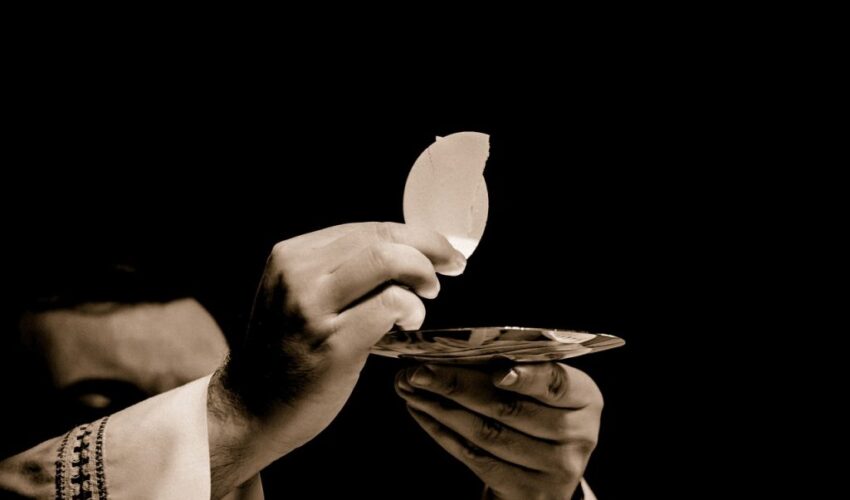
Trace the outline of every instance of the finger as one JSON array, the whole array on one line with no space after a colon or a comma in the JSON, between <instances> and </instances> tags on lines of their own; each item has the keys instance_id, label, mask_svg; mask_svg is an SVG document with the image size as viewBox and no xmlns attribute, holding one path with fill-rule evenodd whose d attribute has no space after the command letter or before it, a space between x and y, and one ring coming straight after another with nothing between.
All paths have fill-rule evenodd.
<instances>
[{"instance_id":1,"label":"finger","mask_svg":"<svg viewBox=\"0 0 850 500\"><path fill-rule=\"evenodd\" d=\"M362 249L325 278L328 282L323 288L322 302L335 311L341 310L388 281L393 281L409 287L422 297L435 298L439 292L440 285L432 264L421 252L412 247L395 243L378 243Z\"/></svg>"},{"instance_id":2,"label":"finger","mask_svg":"<svg viewBox=\"0 0 850 500\"><path fill-rule=\"evenodd\" d=\"M447 452L465 465L483 482L492 488L502 490L521 490L523 485L538 481L539 473L532 471L525 470L489 454L476 447L428 415L413 408L407 408L414 419L423 429L433 439Z\"/></svg>"},{"instance_id":3,"label":"finger","mask_svg":"<svg viewBox=\"0 0 850 500\"><path fill-rule=\"evenodd\" d=\"M421 300L412 292L400 286L390 285L355 306L340 313L333 321L332 331L334 331L332 342L346 343L346 350L357 349L361 350L369 348L396 325L403 329L414 330L420 327L425 317L425 307Z\"/></svg>"},{"instance_id":4,"label":"finger","mask_svg":"<svg viewBox=\"0 0 850 500\"><path fill-rule=\"evenodd\" d=\"M517 365L506 371L494 374L494 384L499 388L528 396L555 407L577 409L589 407L601 410L603 405L602 395L594 381L585 373L575 368L559 363L542 363L534 364Z\"/></svg>"},{"instance_id":5,"label":"finger","mask_svg":"<svg viewBox=\"0 0 850 500\"><path fill-rule=\"evenodd\" d=\"M528 397L496 388L493 383L491 374L483 370L444 365L423 365L403 370L397 380L397 385L405 384L402 388L416 389L444 397L478 414L492 418L516 430L533 437L555 441L566 441L570 436L570 430L575 428L573 418L568 411L546 405Z\"/></svg>"},{"instance_id":6,"label":"finger","mask_svg":"<svg viewBox=\"0 0 850 500\"><path fill-rule=\"evenodd\" d=\"M340 238L359 229L361 230L370 223L348 223L325 228L291 238L281 243L293 248L301 250L316 250L327 245Z\"/></svg>"},{"instance_id":7,"label":"finger","mask_svg":"<svg viewBox=\"0 0 850 500\"><path fill-rule=\"evenodd\" d=\"M419 227L396 223L386 222L372 222L358 226L355 231L348 232L326 246L322 251L338 255L353 254L363 248L379 243L395 243L409 246L417 249L431 261L436 271L442 274L453 276L461 274L465 268L466 260L463 254L454 249L444 236L434 231Z\"/></svg>"},{"instance_id":8,"label":"finger","mask_svg":"<svg viewBox=\"0 0 850 500\"><path fill-rule=\"evenodd\" d=\"M494 420L477 414L444 400L423 397L419 394L400 391L401 395L410 407L427 414L471 443L492 455L505 461L529 469L539 471L552 471L559 464L563 449L561 445L531 437L505 426Z\"/></svg>"}]
</instances>

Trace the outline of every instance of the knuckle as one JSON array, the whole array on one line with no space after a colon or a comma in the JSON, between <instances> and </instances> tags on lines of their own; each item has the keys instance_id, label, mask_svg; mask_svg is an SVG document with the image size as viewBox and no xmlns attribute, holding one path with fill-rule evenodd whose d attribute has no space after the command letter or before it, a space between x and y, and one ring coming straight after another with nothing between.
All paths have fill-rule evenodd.
<instances>
[{"instance_id":1,"label":"knuckle","mask_svg":"<svg viewBox=\"0 0 850 500\"><path fill-rule=\"evenodd\" d=\"M502 418L513 418L521 416L531 416L532 410L527 409L528 405L522 400L515 398L509 398L511 399L504 400L499 403L497 407L497 415Z\"/></svg>"},{"instance_id":2,"label":"knuckle","mask_svg":"<svg viewBox=\"0 0 850 500\"><path fill-rule=\"evenodd\" d=\"M558 474L564 481L569 482L575 481L581 477L583 473L585 460L579 455L571 450L568 450L561 454L558 458L555 465L555 469Z\"/></svg>"},{"instance_id":3,"label":"knuckle","mask_svg":"<svg viewBox=\"0 0 850 500\"><path fill-rule=\"evenodd\" d=\"M562 437L566 437L570 432L571 428L573 424L573 420L570 412L566 411L561 411L558 415L555 420L554 429L557 434Z\"/></svg>"},{"instance_id":4,"label":"knuckle","mask_svg":"<svg viewBox=\"0 0 850 500\"><path fill-rule=\"evenodd\" d=\"M409 378L409 374L406 370L402 369L403 370L400 370L395 374L394 379L395 385L401 385L401 383L406 383Z\"/></svg>"},{"instance_id":5,"label":"knuckle","mask_svg":"<svg viewBox=\"0 0 850 500\"><path fill-rule=\"evenodd\" d=\"M422 300L418 297L414 297L415 310L418 318L424 321L427 311L425 305Z\"/></svg>"},{"instance_id":6,"label":"knuckle","mask_svg":"<svg viewBox=\"0 0 850 500\"><path fill-rule=\"evenodd\" d=\"M503 440L504 433L504 427L497 421L487 418L477 417L476 432L477 437L484 442L494 442Z\"/></svg>"},{"instance_id":7,"label":"knuckle","mask_svg":"<svg viewBox=\"0 0 850 500\"><path fill-rule=\"evenodd\" d=\"M493 473L497 469L499 465L492 458L479 455L479 456L475 458L476 464L476 468L483 474L489 475Z\"/></svg>"},{"instance_id":8,"label":"knuckle","mask_svg":"<svg viewBox=\"0 0 850 500\"><path fill-rule=\"evenodd\" d=\"M379 298L380 304L383 309L395 311L399 307L403 300L403 293L402 289L396 286L390 286L380 293Z\"/></svg>"},{"instance_id":9,"label":"knuckle","mask_svg":"<svg viewBox=\"0 0 850 500\"><path fill-rule=\"evenodd\" d=\"M604 406L604 399L601 390L593 379L586 373L580 370L574 369L576 372L575 380L571 380L571 385L577 389L581 387L581 393L586 398L584 406L600 413Z\"/></svg>"},{"instance_id":10,"label":"knuckle","mask_svg":"<svg viewBox=\"0 0 850 500\"><path fill-rule=\"evenodd\" d=\"M450 371L439 374L438 372L437 384L441 393L446 396L454 396L462 391L460 380L455 372Z\"/></svg>"},{"instance_id":11,"label":"knuckle","mask_svg":"<svg viewBox=\"0 0 850 500\"><path fill-rule=\"evenodd\" d=\"M300 270L303 269L303 260L297 256L295 250L285 241L275 245L270 253L266 263L267 273L270 271L279 275L288 277L298 275Z\"/></svg>"},{"instance_id":12,"label":"knuckle","mask_svg":"<svg viewBox=\"0 0 850 500\"><path fill-rule=\"evenodd\" d=\"M419 329L424 322L426 317L426 312L424 304L417 300L417 305L415 309L411 314L410 322L412 330Z\"/></svg>"},{"instance_id":13,"label":"knuckle","mask_svg":"<svg viewBox=\"0 0 850 500\"><path fill-rule=\"evenodd\" d=\"M585 459L591 455L596 448L598 441L597 436L587 436L575 440L574 445L579 455Z\"/></svg>"},{"instance_id":14,"label":"knuckle","mask_svg":"<svg viewBox=\"0 0 850 500\"><path fill-rule=\"evenodd\" d=\"M392 287L387 289L380 293L378 297L379 303L381 308L385 310L390 310L394 309L397 302L396 294Z\"/></svg>"},{"instance_id":15,"label":"knuckle","mask_svg":"<svg viewBox=\"0 0 850 500\"><path fill-rule=\"evenodd\" d=\"M590 401L589 406L601 412L604 407L605 401L602 393L598 386L594 382L592 388L590 397Z\"/></svg>"},{"instance_id":16,"label":"knuckle","mask_svg":"<svg viewBox=\"0 0 850 500\"><path fill-rule=\"evenodd\" d=\"M494 459L482 455L478 455L474 460L477 468L481 474L486 475L491 475L498 470L499 465Z\"/></svg>"},{"instance_id":17,"label":"knuckle","mask_svg":"<svg viewBox=\"0 0 850 500\"><path fill-rule=\"evenodd\" d=\"M272 249L271 254L271 258L278 262L286 260L289 255L291 251L290 246L287 241L282 241L275 244Z\"/></svg>"},{"instance_id":18,"label":"knuckle","mask_svg":"<svg viewBox=\"0 0 850 500\"><path fill-rule=\"evenodd\" d=\"M498 467L498 463L479 448L472 443L466 442L463 446L463 453L467 460L473 464L478 471L485 474L489 474L495 471Z\"/></svg>"},{"instance_id":19,"label":"knuckle","mask_svg":"<svg viewBox=\"0 0 850 500\"><path fill-rule=\"evenodd\" d=\"M287 245L287 241L282 241L275 243L272 249L272 253L277 254L284 251Z\"/></svg>"},{"instance_id":20,"label":"knuckle","mask_svg":"<svg viewBox=\"0 0 850 500\"><path fill-rule=\"evenodd\" d=\"M384 269L388 267L391 258L389 250L383 245L371 245L367 251L367 257L369 262L373 267L375 269Z\"/></svg>"},{"instance_id":21,"label":"knuckle","mask_svg":"<svg viewBox=\"0 0 850 500\"><path fill-rule=\"evenodd\" d=\"M394 241L394 237L396 233L396 228L392 223L384 222L375 222L372 226L373 233L379 241Z\"/></svg>"},{"instance_id":22,"label":"knuckle","mask_svg":"<svg viewBox=\"0 0 850 500\"><path fill-rule=\"evenodd\" d=\"M561 399L567 392L569 384L566 372L563 366L557 363L554 363L551 371L551 375L548 381L546 390L549 397L556 400Z\"/></svg>"}]
</instances>

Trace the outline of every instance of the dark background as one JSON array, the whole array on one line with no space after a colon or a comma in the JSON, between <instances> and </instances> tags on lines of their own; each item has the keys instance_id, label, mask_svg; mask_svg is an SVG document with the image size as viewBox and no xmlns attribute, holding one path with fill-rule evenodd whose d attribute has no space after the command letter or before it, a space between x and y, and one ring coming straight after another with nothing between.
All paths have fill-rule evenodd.
<instances>
[{"instance_id":1,"label":"dark background","mask_svg":"<svg viewBox=\"0 0 850 500\"><path fill-rule=\"evenodd\" d=\"M687 401L701 389L705 374L695 366L700 339L716 339L718 319L736 306L730 295L718 296L708 291L724 277L724 258L736 240L723 226L726 195L714 187L734 185L735 172L723 169L725 134L692 117L716 113L711 102L682 101L674 97L618 96L599 90L599 97L527 100L516 106L494 106L460 97L457 104L437 106L414 99L381 107L350 94L299 103L309 111L295 111L292 104L251 99L219 106L185 88L167 96L139 94L76 100L61 96L43 101L23 116L12 134L19 169L3 183L8 259L7 297L11 304L39 287L83 284L97 263L127 261L179 289L199 296L233 339L239 337L266 254L276 241L338 223L372 220L401 221L404 180L417 155L437 136L470 129L491 134L491 151L485 175L490 195L490 215L486 232L463 277L443 279L442 295L430 304L426 326L509 325L554 327L612 333L627 339L625 347L574 361L597 381L606 399L601 438L586 475L600 498L626 498L643 494L677 494L679 484L697 476L712 484L718 479L696 463L712 445L711 426L691 418L712 412L709 397L697 409ZM264 471L267 498L352 496L424 498L477 498L481 485L414 425L391 388L397 360L371 359L351 400L334 424L314 441Z\"/></svg>"}]
</instances>

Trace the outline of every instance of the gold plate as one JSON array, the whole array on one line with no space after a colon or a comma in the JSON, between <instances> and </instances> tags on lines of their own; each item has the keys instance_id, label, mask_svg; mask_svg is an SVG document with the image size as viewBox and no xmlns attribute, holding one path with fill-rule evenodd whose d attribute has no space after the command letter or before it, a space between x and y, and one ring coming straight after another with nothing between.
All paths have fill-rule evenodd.
<instances>
[{"instance_id":1,"label":"gold plate","mask_svg":"<svg viewBox=\"0 0 850 500\"><path fill-rule=\"evenodd\" d=\"M394 331L387 334L371 349L371 353L382 356L442 364L478 364L501 360L519 363L530 362L556 361L619 347L626 343L622 338L607 334L551 329L516 327L472 327L461 328L406 331Z\"/></svg>"}]
</instances>

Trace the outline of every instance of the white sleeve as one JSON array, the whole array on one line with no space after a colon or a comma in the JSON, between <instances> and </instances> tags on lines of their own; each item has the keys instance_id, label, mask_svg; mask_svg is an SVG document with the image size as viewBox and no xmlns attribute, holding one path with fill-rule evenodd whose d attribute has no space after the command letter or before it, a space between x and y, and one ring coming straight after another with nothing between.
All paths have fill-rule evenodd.
<instances>
[{"instance_id":1,"label":"white sleeve","mask_svg":"<svg viewBox=\"0 0 850 500\"><path fill-rule=\"evenodd\" d=\"M209 498L211 489L207 418L207 388L210 377L208 376L136 404L110 417L103 437L103 460L109 496L116 499L127 498L174 500L194 498Z\"/></svg>"},{"instance_id":2,"label":"white sleeve","mask_svg":"<svg viewBox=\"0 0 850 500\"><path fill-rule=\"evenodd\" d=\"M139 499L146 498L164 500L209 499L211 490L210 467L207 420L207 391L211 375L203 378L135 405L112 416L106 428L104 443L104 461L110 497L119 500L125 498ZM230 495L226 499L252 500L263 498L261 482L256 477Z\"/></svg>"},{"instance_id":3,"label":"white sleeve","mask_svg":"<svg viewBox=\"0 0 850 500\"><path fill-rule=\"evenodd\" d=\"M208 376L141 402L111 416L74 428L64 436L56 438L0 462L0 491L14 492L37 498L110 500L133 499L182 500L209 500L211 491L210 466L207 421L207 398ZM227 500L258 500L263 498L261 483L256 477L228 496Z\"/></svg>"}]
</instances>

